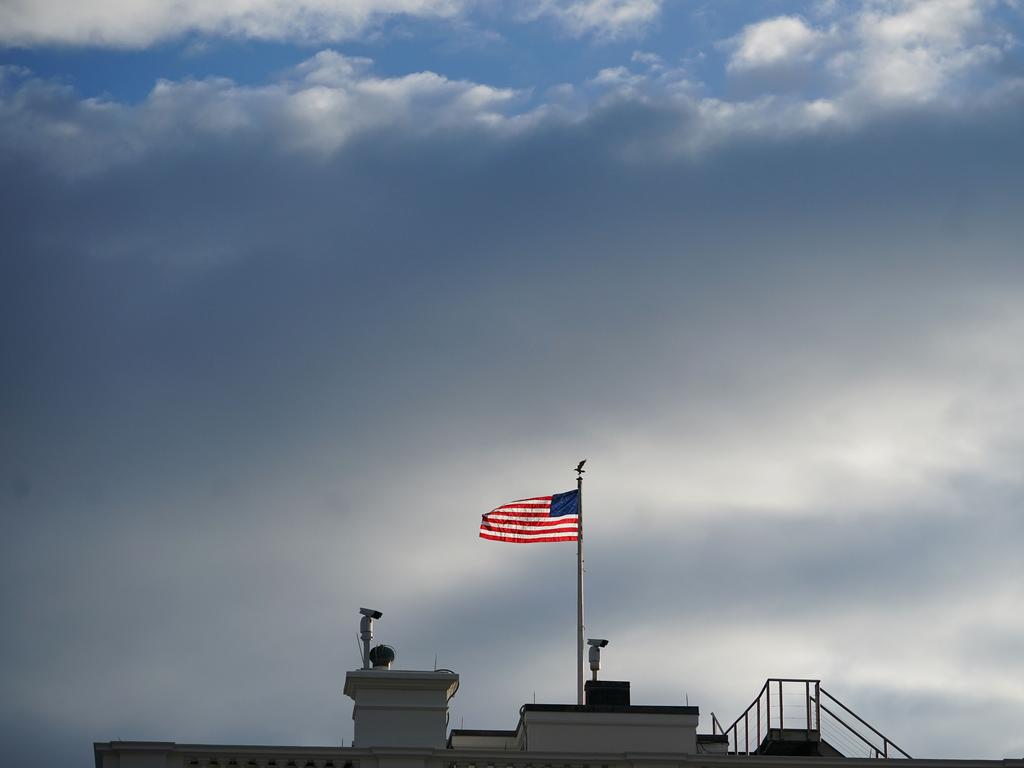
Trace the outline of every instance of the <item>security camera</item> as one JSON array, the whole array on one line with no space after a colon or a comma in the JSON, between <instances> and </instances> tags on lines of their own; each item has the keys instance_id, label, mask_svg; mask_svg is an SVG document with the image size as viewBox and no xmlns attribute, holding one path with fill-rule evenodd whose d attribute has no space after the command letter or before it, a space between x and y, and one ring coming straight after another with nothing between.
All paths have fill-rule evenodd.
<instances>
[{"instance_id":1,"label":"security camera","mask_svg":"<svg viewBox=\"0 0 1024 768\"><path fill-rule=\"evenodd\" d=\"M595 682L598 678L598 672L601 667L601 661L600 657L602 648L608 645L609 641L605 639L588 639L587 643L591 646L589 652L589 665L592 672L592 678Z\"/></svg>"},{"instance_id":2,"label":"security camera","mask_svg":"<svg viewBox=\"0 0 1024 768\"><path fill-rule=\"evenodd\" d=\"M362 617L360 621L360 638L362 642L362 655L363 669L370 669L370 664L369 654L370 652L370 642L373 636L373 620L382 618L382 612L373 609L363 608L359 608Z\"/></svg>"}]
</instances>

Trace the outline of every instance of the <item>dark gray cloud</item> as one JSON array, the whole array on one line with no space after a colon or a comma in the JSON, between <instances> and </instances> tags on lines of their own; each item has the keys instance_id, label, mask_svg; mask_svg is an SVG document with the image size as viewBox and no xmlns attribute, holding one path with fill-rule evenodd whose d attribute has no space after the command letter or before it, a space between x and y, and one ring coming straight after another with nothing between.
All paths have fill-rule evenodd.
<instances>
[{"instance_id":1,"label":"dark gray cloud","mask_svg":"<svg viewBox=\"0 0 1024 768\"><path fill-rule=\"evenodd\" d=\"M500 548L475 540L476 515L509 498L570 485L573 462L589 455L590 625L612 638L608 674L633 680L638 701L691 701L725 716L744 705L767 674L816 674L914 754L997 757L1020 748L1010 727L990 731L992 713L1019 721L1020 560L1021 363L1021 108L1013 101L964 117L932 112L892 116L860 128L790 136L740 135L697 154L664 150L700 124L693 107L619 98L574 121L548 120L513 135L462 125L420 134L399 128L354 136L326 155L298 154L261 129L225 140L191 128L84 171L53 169L12 139L0 161L0 277L2 585L3 735L18 757L87 764L90 740L124 737L188 741L337 743L351 736L342 672L355 663L353 609L368 602L387 611L380 628L406 665L455 667L465 678L454 715L474 727L510 727L523 700L571 698L573 548ZM641 661L653 647L670 654L661 670ZM952 742L941 722L984 736Z\"/></svg>"}]
</instances>

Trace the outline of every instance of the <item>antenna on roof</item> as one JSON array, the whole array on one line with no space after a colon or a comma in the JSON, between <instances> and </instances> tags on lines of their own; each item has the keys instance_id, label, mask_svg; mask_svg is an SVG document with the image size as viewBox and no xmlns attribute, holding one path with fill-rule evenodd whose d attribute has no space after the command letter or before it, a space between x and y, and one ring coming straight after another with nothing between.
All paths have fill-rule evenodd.
<instances>
[{"instance_id":1,"label":"antenna on roof","mask_svg":"<svg viewBox=\"0 0 1024 768\"><path fill-rule=\"evenodd\" d=\"M592 680L597 682L598 676L598 672L601 667L601 649L607 646L610 642L606 639L588 639L587 643L591 646L589 652L589 664L592 675Z\"/></svg>"},{"instance_id":2,"label":"antenna on roof","mask_svg":"<svg viewBox=\"0 0 1024 768\"><path fill-rule=\"evenodd\" d=\"M373 620L382 618L382 612L376 610L364 608L360 608L360 613L362 616L360 623L360 638L363 644L362 655L363 669L370 669L370 642L373 637Z\"/></svg>"}]
</instances>

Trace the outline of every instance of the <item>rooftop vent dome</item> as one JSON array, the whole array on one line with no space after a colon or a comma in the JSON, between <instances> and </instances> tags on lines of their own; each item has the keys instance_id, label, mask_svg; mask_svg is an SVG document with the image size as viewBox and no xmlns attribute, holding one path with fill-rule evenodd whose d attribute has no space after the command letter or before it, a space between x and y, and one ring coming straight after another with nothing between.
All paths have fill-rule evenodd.
<instances>
[{"instance_id":1,"label":"rooftop vent dome","mask_svg":"<svg viewBox=\"0 0 1024 768\"><path fill-rule=\"evenodd\" d=\"M395 659L395 652L393 648L387 645L380 644L376 646L369 651L369 660L374 668L390 669L391 665Z\"/></svg>"}]
</instances>

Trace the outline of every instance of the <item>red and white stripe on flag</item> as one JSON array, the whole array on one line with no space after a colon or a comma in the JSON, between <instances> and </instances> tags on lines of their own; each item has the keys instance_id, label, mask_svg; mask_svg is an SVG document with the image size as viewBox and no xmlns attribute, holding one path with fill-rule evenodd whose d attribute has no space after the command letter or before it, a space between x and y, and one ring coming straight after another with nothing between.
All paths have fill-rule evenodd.
<instances>
[{"instance_id":1,"label":"red and white stripe on flag","mask_svg":"<svg viewBox=\"0 0 1024 768\"><path fill-rule=\"evenodd\" d=\"M577 541L579 533L578 509L575 500L576 491L565 494L536 497L514 501L500 506L482 516L479 537L490 540L513 543L527 543ZM563 498L572 495L571 499Z\"/></svg>"}]
</instances>

